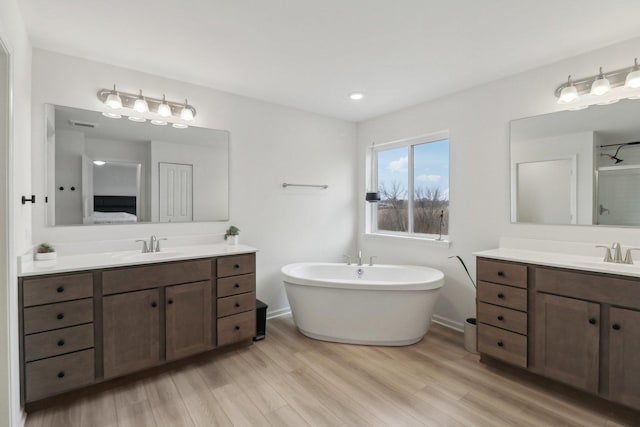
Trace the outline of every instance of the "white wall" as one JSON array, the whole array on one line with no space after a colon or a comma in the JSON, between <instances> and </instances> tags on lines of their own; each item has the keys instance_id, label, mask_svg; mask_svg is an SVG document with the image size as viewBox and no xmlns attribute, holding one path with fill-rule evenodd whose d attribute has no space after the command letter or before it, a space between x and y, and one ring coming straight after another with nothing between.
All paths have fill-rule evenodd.
<instances>
[{"instance_id":1,"label":"white wall","mask_svg":"<svg viewBox=\"0 0 640 427\"><path fill-rule=\"evenodd\" d=\"M92 241L103 239L133 239L154 234L160 237L169 237L184 234L222 233L231 223L241 228L241 242L258 247L257 266L257 296L267 303L270 311L288 307L279 271L284 264L306 260L339 260L343 253L353 252L356 223L355 148L355 124L262 102L152 75L68 56L35 49L33 55L33 180L35 193L41 198L45 191L44 160L44 103L96 110L102 107L95 95L98 89L116 84L121 91L136 92L140 88L151 97L166 93L167 99L188 99L198 110L198 126L230 130L230 222L206 223L88 226L49 228L45 226L45 213L42 204L34 206L33 224L34 243L45 241L55 242ZM328 190L304 189L282 189L283 181L328 184Z\"/></svg>"},{"instance_id":2,"label":"white wall","mask_svg":"<svg viewBox=\"0 0 640 427\"><path fill-rule=\"evenodd\" d=\"M30 134L31 130L31 48L23 21L16 0L0 0L0 37L7 46L10 54L10 69L12 84L12 111L9 155L11 166L9 173L9 230L10 234L9 259L9 268L0 278L0 425L21 425L24 421L24 414L20 409L19 392L17 289L15 254L25 252L31 245L31 204L21 205L20 196L31 194Z\"/></svg>"},{"instance_id":3,"label":"white wall","mask_svg":"<svg viewBox=\"0 0 640 427\"><path fill-rule=\"evenodd\" d=\"M630 229L586 226L547 226L510 223L509 185L510 181L509 140L509 122L514 119L551 112L559 109L552 91L571 74L577 76L593 75L600 64L609 69L627 68L638 54L640 38L559 62L554 64L360 123L358 127L358 195L365 193L365 152L372 142L381 143L449 129L451 157L450 236L452 243L448 249L418 241L363 236L365 224L365 201L359 196L359 243L366 255L378 255L380 263L413 263L433 266L445 271L447 282L436 308L436 315L458 325L475 312L473 289L458 263L446 257L456 254L462 256L475 271L475 260L471 252L497 247L500 236L609 243L615 240L631 245L640 245L640 229Z\"/></svg>"}]
</instances>

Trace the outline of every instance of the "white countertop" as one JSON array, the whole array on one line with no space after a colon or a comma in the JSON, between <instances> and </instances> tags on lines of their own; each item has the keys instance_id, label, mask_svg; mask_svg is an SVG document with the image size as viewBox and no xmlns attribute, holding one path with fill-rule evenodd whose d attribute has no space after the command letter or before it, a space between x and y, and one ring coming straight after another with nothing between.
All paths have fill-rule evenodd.
<instances>
[{"instance_id":1,"label":"white countertop","mask_svg":"<svg viewBox=\"0 0 640 427\"><path fill-rule=\"evenodd\" d=\"M597 257L553 252L506 248L500 248L472 253L478 257L517 262L569 269L636 277L640 277L640 261L636 261L634 265L627 264L605 263L602 257ZM623 248L623 257L624 253L625 248ZM635 255L638 256L636 251Z\"/></svg>"},{"instance_id":2,"label":"white countertop","mask_svg":"<svg viewBox=\"0 0 640 427\"><path fill-rule=\"evenodd\" d=\"M203 244L187 246L164 247L161 252L154 254L141 254L140 250L132 251L124 251L58 256L56 260L48 261L34 261L20 264L18 276L22 277L88 270L166 262L193 259L258 252L257 249L244 245L229 245L225 243Z\"/></svg>"}]
</instances>

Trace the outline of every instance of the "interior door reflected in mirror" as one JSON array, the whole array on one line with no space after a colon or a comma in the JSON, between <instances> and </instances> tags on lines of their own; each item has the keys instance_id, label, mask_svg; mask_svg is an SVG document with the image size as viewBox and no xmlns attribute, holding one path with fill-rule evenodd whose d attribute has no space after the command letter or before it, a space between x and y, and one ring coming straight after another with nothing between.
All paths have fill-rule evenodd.
<instances>
[{"instance_id":1,"label":"interior door reflected in mirror","mask_svg":"<svg viewBox=\"0 0 640 427\"><path fill-rule=\"evenodd\" d=\"M125 117L118 119L108 118L97 112L46 104L47 202L47 224L51 226L69 225L126 224L157 222L228 221L229 176L229 135L228 131L191 127L183 129L130 121Z\"/></svg>"},{"instance_id":2,"label":"interior door reflected in mirror","mask_svg":"<svg viewBox=\"0 0 640 427\"><path fill-rule=\"evenodd\" d=\"M640 226L640 124L640 100L622 100L617 103L604 106L595 105L581 111L564 111L512 121L510 132L511 192L511 221L517 223Z\"/></svg>"}]
</instances>

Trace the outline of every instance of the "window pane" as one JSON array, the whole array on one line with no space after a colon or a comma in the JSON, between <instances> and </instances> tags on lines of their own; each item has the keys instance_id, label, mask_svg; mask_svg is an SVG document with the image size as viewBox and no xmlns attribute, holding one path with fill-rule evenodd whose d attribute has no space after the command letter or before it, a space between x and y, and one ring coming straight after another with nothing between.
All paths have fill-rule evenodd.
<instances>
[{"instance_id":1,"label":"window pane","mask_svg":"<svg viewBox=\"0 0 640 427\"><path fill-rule=\"evenodd\" d=\"M449 141L447 139L414 146L414 193L413 214L414 228L413 232L417 233L436 234L448 235L449 213Z\"/></svg>"},{"instance_id":2,"label":"window pane","mask_svg":"<svg viewBox=\"0 0 640 427\"><path fill-rule=\"evenodd\" d=\"M387 150L378 152L377 156L378 170L378 186L381 199L377 206L377 230L396 231L404 232L408 231L408 175L409 171L408 158L408 146L395 149Z\"/></svg>"}]
</instances>

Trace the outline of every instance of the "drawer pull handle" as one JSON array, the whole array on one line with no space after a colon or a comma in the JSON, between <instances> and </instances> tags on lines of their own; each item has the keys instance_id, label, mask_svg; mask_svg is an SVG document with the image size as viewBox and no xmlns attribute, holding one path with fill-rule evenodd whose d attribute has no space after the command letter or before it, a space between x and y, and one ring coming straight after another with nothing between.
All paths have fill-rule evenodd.
<instances>
[{"instance_id":1,"label":"drawer pull handle","mask_svg":"<svg viewBox=\"0 0 640 427\"><path fill-rule=\"evenodd\" d=\"M240 307L240 304L239 303L235 303L235 307L238 308Z\"/></svg>"},{"instance_id":2,"label":"drawer pull handle","mask_svg":"<svg viewBox=\"0 0 640 427\"><path fill-rule=\"evenodd\" d=\"M498 341L497 344L499 347L503 347L504 345L505 344L501 341Z\"/></svg>"},{"instance_id":3,"label":"drawer pull handle","mask_svg":"<svg viewBox=\"0 0 640 427\"><path fill-rule=\"evenodd\" d=\"M57 376L59 378L64 378L65 374L64 371L62 371L58 373Z\"/></svg>"},{"instance_id":4,"label":"drawer pull handle","mask_svg":"<svg viewBox=\"0 0 640 427\"><path fill-rule=\"evenodd\" d=\"M61 286L56 289L58 293L60 293L64 292L64 288L65 287Z\"/></svg>"},{"instance_id":5,"label":"drawer pull handle","mask_svg":"<svg viewBox=\"0 0 640 427\"><path fill-rule=\"evenodd\" d=\"M589 321L589 322L591 325L595 325L597 322L598 321L594 318L590 318Z\"/></svg>"},{"instance_id":6,"label":"drawer pull handle","mask_svg":"<svg viewBox=\"0 0 640 427\"><path fill-rule=\"evenodd\" d=\"M173 299L170 299L166 302L168 302L168 304L173 304Z\"/></svg>"},{"instance_id":7,"label":"drawer pull handle","mask_svg":"<svg viewBox=\"0 0 640 427\"><path fill-rule=\"evenodd\" d=\"M503 293L498 293L497 296L499 299L504 299L505 297Z\"/></svg>"},{"instance_id":8,"label":"drawer pull handle","mask_svg":"<svg viewBox=\"0 0 640 427\"><path fill-rule=\"evenodd\" d=\"M622 327L618 324L616 323L612 325L612 328L615 330L620 330L621 328Z\"/></svg>"},{"instance_id":9,"label":"drawer pull handle","mask_svg":"<svg viewBox=\"0 0 640 427\"><path fill-rule=\"evenodd\" d=\"M504 320L504 317L502 315L498 315L497 318L497 320L502 321Z\"/></svg>"},{"instance_id":10,"label":"drawer pull handle","mask_svg":"<svg viewBox=\"0 0 640 427\"><path fill-rule=\"evenodd\" d=\"M234 286L234 288L239 288L240 286L237 282Z\"/></svg>"},{"instance_id":11,"label":"drawer pull handle","mask_svg":"<svg viewBox=\"0 0 640 427\"><path fill-rule=\"evenodd\" d=\"M157 303L156 302L152 302L151 305L151 307L155 308L156 306L157 308Z\"/></svg>"},{"instance_id":12,"label":"drawer pull handle","mask_svg":"<svg viewBox=\"0 0 640 427\"><path fill-rule=\"evenodd\" d=\"M240 330L240 326L237 326L236 324L235 329L236 331Z\"/></svg>"},{"instance_id":13,"label":"drawer pull handle","mask_svg":"<svg viewBox=\"0 0 640 427\"><path fill-rule=\"evenodd\" d=\"M56 317L58 320L62 320L64 318L64 314L63 313L59 313Z\"/></svg>"},{"instance_id":14,"label":"drawer pull handle","mask_svg":"<svg viewBox=\"0 0 640 427\"><path fill-rule=\"evenodd\" d=\"M504 276L504 272L500 271L498 271L497 274L498 276L502 277Z\"/></svg>"},{"instance_id":15,"label":"drawer pull handle","mask_svg":"<svg viewBox=\"0 0 640 427\"><path fill-rule=\"evenodd\" d=\"M240 267L240 265L239 264L235 264L234 267L235 269L239 269Z\"/></svg>"},{"instance_id":16,"label":"drawer pull handle","mask_svg":"<svg viewBox=\"0 0 640 427\"><path fill-rule=\"evenodd\" d=\"M65 345L65 341L62 339L58 341L57 344L60 348L61 347Z\"/></svg>"}]
</instances>

